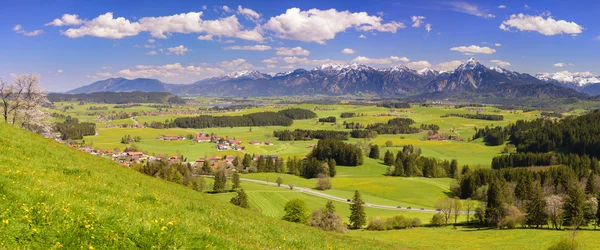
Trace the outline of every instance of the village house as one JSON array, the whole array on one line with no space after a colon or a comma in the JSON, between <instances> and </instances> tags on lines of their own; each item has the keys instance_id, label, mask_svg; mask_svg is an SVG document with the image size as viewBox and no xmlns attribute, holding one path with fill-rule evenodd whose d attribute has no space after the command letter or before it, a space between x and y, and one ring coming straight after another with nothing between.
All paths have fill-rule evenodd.
<instances>
[{"instance_id":1,"label":"village house","mask_svg":"<svg viewBox=\"0 0 600 250\"><path fill-rule=\"evenodd\" d=\"M260 145L261 143L257 141L251 141L250 144L253 145Z\"/></svg>"},{"instance_id":2,"label":"village house","mask_svg":"<svg viewBox=\"0 0 600 250\"><path fill-rule=\"evenodd\" d=\"M203 133L201 133L196 136L196 141L199 142L210 142L211 140L211 136Z\"/></svg>"},{"instance_id":3,"label":"village house","mask_svg":"<svg viewBox=\"0 0 600 250\"><path fill-rule=\"evenodd\" d=\"M274 145L274 144L270 142L266 142L263 144L268 145Z\"/></svg>"},{"instance_id":4,"label":"village house","mask_svg":"<svg viewBox=\"0 0 600 250\"><path fill-rule=\"evenodd\" d=\"M143 152L126 152L127 156L129 156L131 160L138 160L143 156Z\"/></svg>"}]
</instances>

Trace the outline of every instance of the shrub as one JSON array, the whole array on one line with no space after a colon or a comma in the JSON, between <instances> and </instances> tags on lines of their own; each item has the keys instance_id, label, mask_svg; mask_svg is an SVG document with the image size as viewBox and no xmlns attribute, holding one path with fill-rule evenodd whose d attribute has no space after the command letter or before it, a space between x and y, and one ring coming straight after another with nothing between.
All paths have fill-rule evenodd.
<instances>
[{"instance_id":1,"label":"shrub","mask_svg":"<svg viewBox=\"0 0 600 250\"><path fill-rule=\"evenodd\" d=\"M441 213L438 213L434 214L430 222L431 225L434 226L439 227L444 225L445 224L445 220L444 215L440 214Z\"/></svg>"},{"instance_id":2,"label":"shrub","mask_svg":"<svg viewBox=\"0 0 600 250\"><path fill-rule=\"evenodd\" d=\"M321 176L321 174L317 181L316 189L321 190L327 190L332 188L331 182L329 178L325 176Z\"/></svg>"},{"instance_id":3,"label":"shrub","mask_svg":"<svg viewBox=\"0 0 600 250\"><path fill-rule=\"evenodd\" d=\"M332 201L328 201L325 209L321 209L313 211L309 223L310 226L316 227L326 231L331 231L343 233L347 230L347 226L344 222L344 220L339 214L335 212L335 208Z\"/></svg>"},{"instance_id":4,"label":"shrub","mask_svg":"<svg viewBox=\"0 0 600 250\"><path fill-rule=\"evenodd\" d=\"M418 218L413 218L411 221L411 228L418 227L420 227L422 224L421 220Z\"/></svg>"},{"instance_id":5,"label":"shrub","mask_svg":"<svg viewBox=\"0 0 600 250\"><path fill-rule=\"evenodd\" d=\"M292 222L305 224L308 220L309 216L308 212L308 208L306 204L303 200L299 199L293 199L286 203L286 204L284 208L285 212L285 215L281 218L284 220Z\"/></svg>"},{"instance_id":6,"label":"shrub","mask_svg":"<svg viewBox=\"0 0 600 250\"><path fill-rule=\"evenodd\" d=\"M382 231L387 229L386 227L386 223L378 216L376 217L370 221L369 222L367 226L367 230L369 230Z\"/></svg>"}]
</instances>

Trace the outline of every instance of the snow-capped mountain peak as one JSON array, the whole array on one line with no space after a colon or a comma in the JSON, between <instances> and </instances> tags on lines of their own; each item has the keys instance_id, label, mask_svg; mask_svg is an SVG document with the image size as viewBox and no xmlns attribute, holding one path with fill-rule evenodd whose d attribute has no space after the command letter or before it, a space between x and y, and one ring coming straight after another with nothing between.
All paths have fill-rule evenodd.
<instances>
[{"instance_id":1,"label":"snow-capped mountain peak","mask_svg":"<svg viewBox=\"0 0 600 250\"><path fill-rule=\"evenodd\" d=\"M422 69L417 71L418 74L424 76L435 75L439 74L439 72L433 69L429 68L424 68Z\"/></svg>"},{"instance_id":2,"label":"snow-capped mountain peak","mask_svg":"<svg viewBox=\"0 0 600 250\"><path fill-rule=\"evenodd\" d=\"M600 83L600 76L595 76L590 72L579 72L559 71L561 72L549 73L540 73L535 76L539 79L547 82L554 81L558 82L562 84L573 85L580 87L595 83Z\"/></svg>"},{"instance_id":3,"label":"snow-capped mountain peak","mask_svg":"<svg viewBox=\"0 0 600 250\"><path fill-rule=\"evenodd\" d=\"M470 70L483 66L480 62L473 57L472 57L464 63L459 66L456 70L462 71L463 70Z\"/></svg>"},{"instance_id":4,"label":"snow-capped mountain peak","mask_svg":"<svg viewBox=\"0 0 600 250\"><path fill-rule=\"evenodd\" d=\"M244 78L255 79L260 79L267 78L267 75L261 73L261 72L254 70L242 70L244 71L233 72L225 75L224 77L230 79L240 79Z\"/></svg>"}]
</instances>

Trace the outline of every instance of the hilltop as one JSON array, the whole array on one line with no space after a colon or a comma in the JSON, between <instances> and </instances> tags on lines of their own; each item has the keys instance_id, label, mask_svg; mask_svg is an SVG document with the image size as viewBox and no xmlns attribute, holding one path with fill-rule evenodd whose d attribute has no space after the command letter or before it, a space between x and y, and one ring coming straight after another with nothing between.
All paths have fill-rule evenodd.
<instances>
[{"instance_id":1,"label":"hilltop","mask_svg":"<svg viewBox=\"0 0 600 250\"><path fill-rule=\"evenodd\" d=\"M81 152L35 134L0 123L0 214L0 248L102 248L123 249L140 248L144 249L155 248L264 249L284 248L299 249L325 249L333 247L345 249L390 248L395 247L377 241L324 232L313 228L263 216L254 211L240 208L182 186L147 176L104 159Z\"/></svg>"}]
</instances>

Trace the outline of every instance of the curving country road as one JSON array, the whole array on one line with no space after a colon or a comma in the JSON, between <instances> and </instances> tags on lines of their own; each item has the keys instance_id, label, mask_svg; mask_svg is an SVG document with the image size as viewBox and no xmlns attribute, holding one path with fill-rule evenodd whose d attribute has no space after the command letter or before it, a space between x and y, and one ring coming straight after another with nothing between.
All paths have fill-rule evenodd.
<instances>
[{"instance_id":1,"label":"curving country road","mask_svg":"<svg viewBox=\"0 0 600 250\"><path fill-rule=\"evenodd\" d=\"M336 201L344 203L351 204L352 202L347 199L335 196L312 190L312 189L300 187L293 187L292 190L310 195L316 196L330 200ZM400 208L393 206L383 205L368 203L364 203L364 206L373 208L378 209L392 210L399 211L420 212L427 213L438 213L438 211L431 209L422 209L420 208L408 209L404 207ZM240 178L241 181L251 182L261 184L274 186L278 186L278 184L274 182L270 182L258 180L244 178ZM281 184L281 187L285 188L290 189L290 185ZM205 177L213 178L215 176L201 175ZM461 211L460 214L467 214L467 211Z\"/></svg>"}]
</instances>

